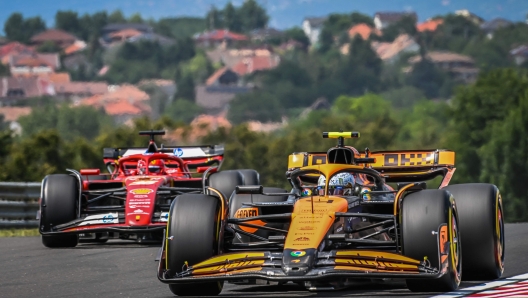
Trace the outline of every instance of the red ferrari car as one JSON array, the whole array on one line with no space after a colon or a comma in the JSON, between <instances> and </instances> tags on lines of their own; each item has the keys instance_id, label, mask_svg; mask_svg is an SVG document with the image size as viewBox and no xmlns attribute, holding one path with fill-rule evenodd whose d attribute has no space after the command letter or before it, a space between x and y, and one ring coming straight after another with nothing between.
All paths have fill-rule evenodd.
<instances>
[{"instance_id":1,"label":"red ferrari car","mask_svg":"<svg viewBox=\"0 0 528 298\"><path fill-rule=\"evenodd\" d=\"M178 195L185 193L203 193L210 174L216 172L223 162L223 146L169 147L158 147L153 138L157 135L164 135L165 131L142 131L139 135L150 135L150 141L147 148L104 148L104 161L110 173L102 175L98 169L67 170L69 174L54 174L46 176L42 182L39 214L40 224L39 229L45 247L72 247L78 244L79 239L90 242L105 242L110 238L129 239L139 241L161 241L168 218L168 213L172 200ZM225 183L225 178L231 181L233 185L244 184L243 175L238 171L225 171L220 182Z\"/></svg>"}]
</instances>

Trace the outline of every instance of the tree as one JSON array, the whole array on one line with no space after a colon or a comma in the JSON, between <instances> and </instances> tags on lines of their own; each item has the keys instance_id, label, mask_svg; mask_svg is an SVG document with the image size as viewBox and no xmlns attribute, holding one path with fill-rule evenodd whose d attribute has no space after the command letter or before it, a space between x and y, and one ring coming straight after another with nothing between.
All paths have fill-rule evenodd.
<instances>
[{"instance_id":1,"label":"tree","mask_svg":"<svg viewBox=\"0 0 528 298\"><path fill-rule=\"evenodd\" d=\"M301 28L297 27L293 27L284 31L284 37L285 41L286 41L290 39L297 41L303 44L303 45L306 49L310 44L310 40L309 39Z\"/></svg>"},{"instance_id":2,"label":"tree","mask_svg":"<svg viewBox=\"0 0 528 298\"><path fill-rule=\"evenodd\" d=\"M166 107L163 114L164 115L177 122L182 122L188 125L195 117L199 115L203 112L203 108L192 102L186 99L178 99Z\"/></svg>"},{"instance_id":3,"label":"tree","mask_svg":"<svg viewBox=\"0 0 528 298\"><path fill-rule=\"evenodd\" d=\"M107 25L109 21L107 13L104 11L100 11L102 12L97 12L92 15L84 14L79 20L79 25L82 31L82 35L78 36L85 40L93 40L93 39L97 40L100 36L102 28Z\"/></svg>"},{"instance_id":4,"label":"tree","mask_svg":"<svg viewBox=\"0 0 528 298\"><path fill-rule=\"evenodd\" d=\"M34 108L30 115L19 117L19 122L22 127L23 137L27 138L46 130L52 129L57 131L64 139L70 141L77 137L82 137L92 141L98 135L102 127L111 124L110 118L102 111L97 110L92 107L84 106L72 108L66 105L58 106L54 103L49 103L38 108Z\"/></svg>"},{"instance_id":5,"label":"tree","mask_svg":"<svg viewBox=\"0 0 528 298\"><path fill-rule=\"evenodd\" d=\"M5 33L7 38L14 41L26 42L26 38L27 38L26 34L24 31L24 20L22 14L18 13L13 13L9 17L4 24L4 31Z\"/></svg>"},{"instance_id":6,"label":"tree","mask_svg":"<svg viewBox=\"0 0 528 298\"><path fill-rule=\"evenodd\" d=\"M333 36L331 31L325 27L322 28L319 38L319 45L320 43L319 49L318 49L320 53L325 53L327 52L333 47L334 43L334 36Z\"/></svg>"},{"instance_id":7,"label":"tree","mask_svg":"<svg viewBox=\"0 0 528 298\"><path fill-rule=\"evenodd\" d=\"M206 20L207 28L210 30L216 29L220 29L224 26L222 16L222 12L220 11L213 5L209 11L208 12L205 19Z\"/></svg>"},{"instance_id":8,"label":"tree","mask_svg":"<svg viewBox=\"0 0 528 298\"><path fill-rule=\"evenodd\" d=\"M355 36L350 45L349 53L345 60L338 68L338 76L334 79L339 79L347 93L345 94L356 95L361 95L367 92L377 92L380 88L380 76L382 69L382 61L372 49L369 42L364 40L359 36Z\"/></svg>"},{"instance_id":9,"label":"tree","mask_svg":"<svg viewBox=\"0 0 528 298\"><path fill-rule=\"evenodd\" d=\"M37 47L37 51L43 53L56 53L61 51L61 49L55 42L48 40L49 41L45 41L44 43Z\"/></svg>"},{"instance_id":10,"label":"tree","mask_svg":"<svg viewBox=\"0 0 528 298\"><path fill-rule=\"evenodd\" d=\"M121 10L114 10L108 17L108 22L111 23L125 23L127 22Z\"/></svg>"},{"instance_id":11,"label":"tree","mask_svg":"<svg viewBox=\"0 0 528 298\"><path fill-rule=\"evenodd\" d=\"M266 10L262 7L254 0L246 0L239 9L237 15L239 16L242 23L242 31L248 32L252 30L257 29L265 28L269 20L269 16L267 15Z\"/></svg>"},{"instance_id":12,"label":"tree","mask_svg":"<svg viewBox=\"0 0 528 298\"><path fill-rule=\"evenodd\" d=\"M239 32L243 31L242 30L242 24L236 9L231 2L228 2L224 8L222 14L224 27L232 31Z\"/></svg>"},{"instance_id":13,"label":"tree","mask_svg":"<svg viewBox=\"0 0 528 298\"><path fill-rule=\"evenodd\" d=\"M144 23L144 21L139 12L136 13L131 16L130 17L128 21L131 23Z\"/></svg>"},{"instance_id":14,"label":"tree","mask_svg":"<svg viewBox=\"0 0 528 298\"><path fill-rule=\"evenodd\" d=\"M399 21L389 26L383 31L382 40L390 42L394 41L399 35L403 34L407 34L413 37L417 36L416 20L413 16L407 15L402 17Z\"/></svg>"},{"instance_id":15,"label":"tree","mask_svg":"<svg viewBox=\"0 0 528 298\"><path fill-rule=\"evenodd\" d=\"M228 119L233 123L238 124L246 121L253 120L264 122L273 122L280 121L283 114L283 109L278 99L269 92L260 92L256 93L252 93L237 95L230 104L230 108L228 114Z\"/></svg>"},{"instance_id":16,"label":"tree","mask_svg":"<svg viewBox=\"0 0 528 298\"><path fill-rule=\"evenodd\" d=\"M2 63L0 63L0 77L3 77L10 76L10 70L9 66Z\"/></svg>"},{"instance_id":17,"label":"tree","mask_svg":"<svg viewBox=\"0 0 528 298\"><path fill-rule=\"evenodd\" d=\"M4 24L4 32L6 33L6 37L10 40L17 41L24 43L28 43L31 37L36 34L46 30L46 26L43 20L39 17L34 17L24 20L22 14L18 13L13 13L9 17Z\"/></svg>"},{"instance_id":18,"label":"tree","mask_svg":"<svg viewBox=\"0 0 528 298\"><path fill-rule=\"evenodd\" d=\"M66 11L57 11L55 18L55 28L63 30L71 33L79 37L84 36L78 16L78 13L70 10Z\"/></svg>"},{"instance_id":19,"label":"tree","mask_svg":"<svg viewBox=\"0 0 528 298\"><path fill-rule=\"evenodd\" d=\"M193 17L179 17L177 18L162 18L157 22L153 24L154 31L159 34L177 39L178 40L190 37L197 33L202 32L207 29L208 29L206 20L210 20L209 19Z\"/></svg>"},{"instance_id":20,"label":"tree","mask_svg":"<svg viewBox=\"0 0 528 298\"><path fill-rule=\"evenodd\" d=\"M195 101L195 86L194 81L191 74L183 74L180 79L176 81L177 91L175 97L176 98L182 98L190 101L193 102Z\"/></svg>"},{"instance_id":21,"label":"tree","mask_svg":"<svg viewBox=\"0 0 528 298\"><path fill-rule=\"evenodd\" d=\"M456 151L458 160L464 160L464 162L458 165L456 178L456 182L466 182L479 181L484 163L479 152L480 148L495 140L497 136L493 130L493 124L506 121L511 112L519 108L527 90L528 82L528 75L523 71L518 71L511 69L501 69L488 72L480 76L474 85L459 88L452 102L452 110L453 128L449 142L449 147Z\"/></svg>"},{"instance_id":22,"label":"tree","mask_svg":"<svg viewBox=\"0 0 528 298\"><path fill-rule=\"evenodd\" d=\"M528 118L524 116L528 111L528 99L525 92L523 93L518 107L509 111L504 121L492 123L492 135L491 140L478 151L482 164L480 179L482 181L498 185L502 195L505 211L509 221L514 222L524 221L528 220L528 196L526 193L526 183L528 176L526 169L528 165L528 143L526 138L519 136L525 136L528 132Z\"/></svg>"},{"instance_id":23,"label":"tree","mask_svg":"<svg viewBox=\"0 0 528 298\"><path fill-rule=\"evenodd\" d=\"M430 60L421 58L423 59L414 65L412 70L408 78L408 83L413 86L421 90L425 94L427 98L437 98L440 94L440 90L447 79L447 75L445 74L433 64Z\"/></svg>"}]
</instances>

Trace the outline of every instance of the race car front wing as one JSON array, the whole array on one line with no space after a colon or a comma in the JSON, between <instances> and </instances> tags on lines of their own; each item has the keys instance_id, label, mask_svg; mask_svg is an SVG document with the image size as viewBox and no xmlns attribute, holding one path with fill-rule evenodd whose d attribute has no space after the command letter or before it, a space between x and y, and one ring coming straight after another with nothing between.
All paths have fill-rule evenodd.
<instances>
[{"instance_id":1,"label":"race car front wing","mask_svg":"<svg viewBox=\"0 0 528 298\"><path fill-rule=\"evenodd\" d=\"M260 279L274 281L313 281L339 277L358 278L375 278L434 279L442 276L448 271L449 249L440 248L440 244L449 247L449 242L440 243L438 238L438 257L440 268L432 267L426 257L421 261L406 257L397 253L383 251L363 250L335 250L319 252L313 249L307 250L296 250L286 249L282 252L272 252L268 251L256 252L235 252L218 255L192 266L185 265L176 272L167 267L166 251L162 252L158 268L158 279L164 283L171 284L231 280ZM165 247L165 241L171 241L164 238L162 247Z\"/></svg>"}]
</instances>

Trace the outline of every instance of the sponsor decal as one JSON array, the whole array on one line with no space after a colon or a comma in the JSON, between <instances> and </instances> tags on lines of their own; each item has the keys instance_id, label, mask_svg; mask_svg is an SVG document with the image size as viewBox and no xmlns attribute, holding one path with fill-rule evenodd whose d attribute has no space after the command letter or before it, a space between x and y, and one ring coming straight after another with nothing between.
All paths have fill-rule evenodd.
<instances>
[{"instance_id":1,"label":"sponsor decal","mask_svg":"<svg viewBox=\"0 0 528 298\"><path fill-rule=\"evenodd\" d=\"M173 152L174 154L174 155L179 157L183 156L184 153L182 149L180 148L176 148L176 150L175 148Z\"/></svg>"},{"instance_id":2,"label":"sponsor decal","mask_svg":"<svg viewBox=\"0 0 528 298\"><path fill-rule=\"evenodd\" d=\"M302 224L307 224L320 223L320 220L302 220L298 222Z\"/></svg>"},{"instance_id":3,"label":"sponsor decal","mask_svg":"<svg viewBox=\"0 0 528 298\"><path fill-rule=\"evenodd\" d=\"M106 214L100 214L87 216L83 219L85 220L79 224L79 226L83 226L97 224L118 223L118 213L108 213Z\"/></svg>"},{"instance_id":4,"label":"sponsor decal","mask_svg":"<svg viewBox=\"0 0 528 298\"><path fill-rule=\"evenodd\" d=\"M132 200L131 199L130 204L141 205L150 205L150 201L140 201Z\"/></svg>"},{"instance_id":5,"label":"sponsor decal","mask_svg":"<svg viewBox=\"0 0 528 298\"><path fill-rule=\"evenodd\" d=\"M341 226L335 231L338 233L342 231L343 229L343 227Z\"/></svg>"},{"instance_id":6,"label":"sponsor decal","mask_svg":"<svg viewBox=\"0 0 528 298\"><path fill-rule=\"evenodd\" d=\"M223 272L227 271L229 269L238 267L249 266L257 263L254 261L237 261L239 262L235 262L227 264L214 267L214 269L212 270Z\"/></svg>"},{"instance_id":7,"label":"sponsor decal","mask_svg":"<svg viewBox=\"0 0 528 298\"><path fill-rule=\"evenodd\" d=\"M133 212L136 213L143 213L145 212L141 209L137 209Z\"/></svg>"},{"instance_id":8,"label":"sponsor decal","mask_svg":"<svg viewBox=\"0 0 528 298\"><path fill-rule=\"evenodd\" d=\"M298 263L301 261L299 259L295 259L290 262L294 263Z\"/></svg>"},{"instance_id":9,"label":"sponsor decal","mask_svg":"<svg viewBox=\"0 0 528 298\"><path fill-rule=\"evenodd\" d=\"M304 227L300 227L299 230L312 230L316 229L312 226L302 226Z\"/></svg>"},{"instance_id":10,"label":"sponsor decal","mask_svg":"<svg viewBox=\"0 0 528 298\"><path fill-rule=\"evenodd\" d=\"M148 198L148 195L134 195L134 198Z\"/></svg>"},{"instance_id":11,"label":"sponsor decal","mask_svg":"<svg viewBox=\"0 0 528 298\"><path fill-rule=\"evenodd\" d=\"M324 213L328 211L328 208L313 208L314 213ZM312 209L310 208L306 208L308 209L301 209L301 213L312 213Z\"/></svg>"},{"instance_id":12,"label":"sponsor decal","mask_svg":"<svg viewBox=\"0 0 528 298\"><path fill-rule=\"evenodd\" d=\"M302 256L306 255L306 252L304 251L295 250L297 251L292 251L290 254L291 256L296 257L302 257Z\"/></svg>"},{"instance_id":13,"label":"sponsor decal","mask_svg":"<svg viewBox=\"0 0 528 298\"><path fill-rule=\"evenodd\" d=\"M133 182L129 185L148 185L155 184L159 181L151 180L140 180L138 181Z\"/></svg>"},{"instance_id":14,"label":"sponsor decal","mask_svg":"<svg viewBox=\"0 0 528 298\"><path fill-rule=\"evenodd\" d=\"M130 205L130 208L137 208L137 206L135 205Z\"/></svg>"},{"instance_id":15,"label":"sponsor decal","mask_svg":"<svg viewBox=\"0 0 528 298\"><path fill-rule=\"evenodd\" d=\"M299 233L295 233L295 235L306 235L304 236L309 235L315 235L315 233L313 232L301 232Z\"/></svg>"},{"instance_id":16,"label":"sponsor decal","mask_svg":"<svg viewBox=\"0 0 528 298\"><path fill-rule=\"evenodd\" d=\"M244 218L258 216L258 208L241 208L243 209L238 209L235 215L235 218Z\"/></svg>"},{"instance_id":17,"label":"sponsor decal","mask_svg":"<svg viewBox=\"0 0 528 298\"><path fill-rule=\"evenodd\" d=\"M130 193L137 195L142 195L149 194L155 191L152 189L143 188L140 188L136 189L130 190Z\"/></svg>"},{"instance_id":18,"label":"sponsor decal","mask_svg":"<svg viewBox=\"0 0 528 298\"><path fill-rule=\"evenodd\" d=\"M425 152L421 153L414 153L400 154L396 153L390 154L384 154L384 166L403 166L426 165L430 165L434 164L434 153L432 152L428 153Z\"/></svg>"},{"instance_id":19,"label":"sponsor decal","mask_svg":"<svg viewBox=\"0 0 528 298\"><path fill-rule=\"evenodd\" d=\"M109 215L105 215L103 218L103 223L109 223L113 222L114 218L112 214L107 214Z\"/></svg>"},{"instance_id":20,"label":"sponsor decal","mask_svg":"<svg viewBox=\"0 0 528 298\"><path fill-rule=\"evenodd\" d=\"M169 213L167 212L162 212L160 216L160 221L165 222L169 221L168 220Z\"/></svg>"},{"instance_id":21,"label":"sponsor decal","mask_svg":"<svg viewBox=\"0 0 528 298\"><path fill-rule=\"evenodd\" d=\"M299 237L294 240L295 241L308 241L311 239L307 237Z\"/></svg>"}]
</instances>

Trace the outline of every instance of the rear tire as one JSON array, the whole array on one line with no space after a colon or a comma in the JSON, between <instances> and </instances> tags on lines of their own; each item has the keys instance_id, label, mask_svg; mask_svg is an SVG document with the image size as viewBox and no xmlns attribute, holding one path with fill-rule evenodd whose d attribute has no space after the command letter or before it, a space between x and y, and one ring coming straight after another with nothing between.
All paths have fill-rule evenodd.
<instances>
[{"instance_id":1,"label":"rear tire","mask_svg":"<svg viewBox=\"0 0 528 298\"><path fill-rule=\"evenodd\" d=\"M76 178L72 176L64 174L55 174L46 176L42 183L41 213L40 228L43 231L50 231L53 226L66 223L76 219L76 199L78 198L79 186ZM42 235L42 241L43 245L50 248L65 247L75 247L78 243L78 234L65 234L63 235Z\"/></svg>"},{"instance_id":2,"label":"rear tire","mask_svg":"<svg viewBox=\"0 0 528 298\"><path fill-rule=\"evenodd\" d=\"M493 280L501 277L504 269L504 253L505 249L504 226L502 208L502 203L499 191L495 185L475 183L476 184L463 184L447 186L444 189L450 192L456 200L460 222L460 228L461 232L464 236L464 251L463 256L464 280Z\"/></svg>"},{"instance_id":3,"label":"rear tire","mask_svg":"<svg viewBox=\"0 0 528 298\"><path fill-rule=\"evenodd\" d=\"M173 202L169 214L169 220L167 226L167 237L174 237L173 240L167 240L166 253L167 268L171 271L168 273L174 275L183 271L184 262L187 262L189 266L196 264L209 258L217 254L217 244L219 240L217 239L218 219L219 214L218 207L218 199L214 197L200 194L187 194L176 197ZM223 281L221 282L213 282L186 284L170 284L169 287L173 294L181 296L214 296L219 294L223 287Z\"/></svg>"},{"instance_id":4,"label":"rear tire","mask_svg":"<svg viewBox=\"0 0 528 298\"><path fill-rule=\"evenodd\" d=\"M226 200L229 200L237 185L244 185L244 178L242 174L238 171L234 170L229 171L223 171L210 175L208 179L208 186L213 188L221 192L224 196Z\"/></svg>"},{"instance_id":5,"label":"rear tire","mask_svg":"<svg viewBox=\"0 0 528 298\"><path fill-rule=\"evenodd\" d=\"M241 173L244 178L243 186L244 185L260 185L260 177L259 173L255 170L251 169L243 169L239 170L236 171L239 171Z\"/></svg>"},{"instance_id":6,"label":"rear tire","mask_svg":"<svg viewBox=\"0 0 528 298\"><path fill-rule=\"evenodd\" d=\"M456 290L460 283L460 278L462 270L461 261L461 246L460 236L458 232L458 219L454 200L450 194L444 190L424 190L407 195L403 200L401 229L402 235L403 254L408 257L421 261L426 257L429 261L431 266L441 269L438 258L439 253L438 236L431 232L438 232L440 225L447 225L447 240L452 244L444 249L449 250L448 267L448 272L438 279L406 279L407 287L412 291L434 292L441 291L446 292Z\"/></svg>"}]
</instances>

